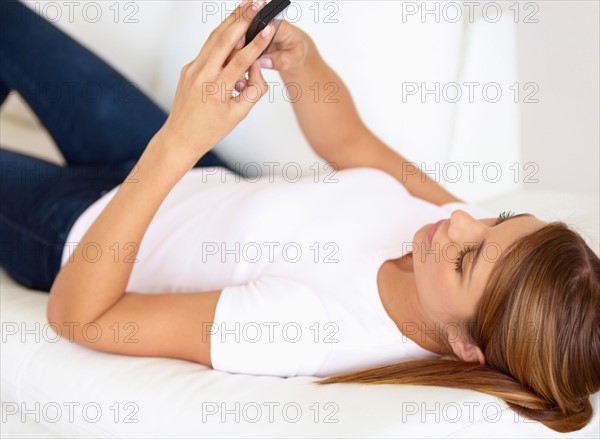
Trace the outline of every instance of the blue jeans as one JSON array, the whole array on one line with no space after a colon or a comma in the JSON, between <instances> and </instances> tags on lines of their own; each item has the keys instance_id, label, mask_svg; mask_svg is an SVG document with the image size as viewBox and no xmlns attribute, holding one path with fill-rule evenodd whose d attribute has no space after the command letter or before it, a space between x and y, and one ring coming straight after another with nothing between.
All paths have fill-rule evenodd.
<instances>
[{"instance_id":1,"label":"blue jeans","mask_svg":"<svg viewBox=\"0 0 600 439\"><path fill-rule=\"evenodd\" d=\"M63 248L72 225L82 212L105 193L121 183L132 169L150 140L166 121L167 114L112 67L49 22L15 0L0 0L0 106L14 89L29 105L60 149L67 163L63 166L0 148L0 265L17 281L28 288L49 291L59 270ZM207 152L194 167L222 166L238 174L213 152Z\"/></svg>"}]
</instances>

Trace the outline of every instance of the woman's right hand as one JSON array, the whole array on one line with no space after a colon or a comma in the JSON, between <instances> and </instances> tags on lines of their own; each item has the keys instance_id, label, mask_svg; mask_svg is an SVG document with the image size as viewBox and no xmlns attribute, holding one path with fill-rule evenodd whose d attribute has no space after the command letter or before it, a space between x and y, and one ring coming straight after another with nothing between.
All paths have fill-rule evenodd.
<instances>
[{"instance_id":1,"label":"woman's right hand","mask_svg":"<svg viewBox=\"0 0 600 439\"><path fill-rule=\"evenodd\" d=\"M268 50L259 58L262 68L270 69L278 71L282 74L291 73L299 71L305 66L310 54L316 52L314 43L308 34L294 25L284 20L276 19L271 22L275 27L276 31ZM245 42L245 36L237 43L225 64L227 64L237 51L243 49ZM236 84L236 90L240 92L247 86L247 79L242 76Z\"/></svg>"},{"instance_id":2,"label":"woman's right hand","mask_svg":"<svg viewBox=\"0 0 600 439\"><path fill-rule=\"evenodd\" d=\"M294 72L300 70L304 65L311 50L314 50L314 43L308 34L299 28L284 20L273 20L277 30L267 52L258 59L261 61L261 67L276 70L282 73Z\"/></svg>"}]
</instances>

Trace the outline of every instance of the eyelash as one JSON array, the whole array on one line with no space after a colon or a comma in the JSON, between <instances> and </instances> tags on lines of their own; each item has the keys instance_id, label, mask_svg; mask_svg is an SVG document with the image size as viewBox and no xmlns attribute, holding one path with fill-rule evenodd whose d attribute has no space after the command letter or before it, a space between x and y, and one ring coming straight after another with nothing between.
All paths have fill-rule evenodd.
<instances>
[{"instance_id":1,"label":"eyelash","mask_svg":"<svg viewBox=\"0 0 600 439\"><path fill-rule=\"evenodd\" d=\"M463 259L467 253L478 248L475 246L468 246L464 248L466 249L460 251L458 256L455 262L455 271L462 274L462 265ZM512 217L515 213L511 211L503 211L497 218L496 225L500 224L506 219Z\"/></svg>"}]
</instances>

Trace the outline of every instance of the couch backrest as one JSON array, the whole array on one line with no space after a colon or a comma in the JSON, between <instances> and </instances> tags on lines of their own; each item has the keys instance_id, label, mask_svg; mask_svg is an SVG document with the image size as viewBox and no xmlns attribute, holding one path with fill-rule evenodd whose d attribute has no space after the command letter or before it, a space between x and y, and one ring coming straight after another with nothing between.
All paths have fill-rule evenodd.
<instances>
[{"instance_id":1,"label":"couch backrest","mask_svg":"<svg viewBox=\"0 0 600 439\"><path fill-rule=\"evenodd\" d=\"M393 146L401 149L409 155L432 160L444 154L449 148L453 108L452 104L435 103L421 104L417 98L403 104L401 82L447 82L455 80L460 62L462 26L445 23L423 24L417 21L404 24L400 22L403 2L387 1L345 1L339 2L296 2L283 14L284 18L305 30L313 39L326 62L334 68L349 88L361 116L370 128ZM254 107L250 116L227 137L219 149L231 159L246 161L296 161L307 167L316 159L296 124L291 104L287 101L283 83L276 72L264 70L264 76L271 84L271 92ZM159 100L166 106L173 95L181 65L193 58L210 33L222 18L220 14L225 6L234 5L231 1L215 3L186 1L175 3L172 13L173 21L177 23L177 32L166 36L161 57L158 87ZM207 4L216 8L215 14L207 13Z\"/></svg>"},{"instance_id":2,"label":"couch backrest","mask_svg":"<svg viewBox=\"0 0 600 439\"><path fill-rule=\"evenodd\" d=\"M297 1L280 16L310 33L327 63L335 69L350 90L362 119L375 134L408 159L422 165L433 177L465 200L476 201L514 189L520 182L508 168L519 159L517 106L511 99L509 87L516 81L514 25L506 12L500 21L492 22L478 9L457 9L457 2L348 1L326 2L303 2ZM181 67L195 57L210 33L237 5L235 1L153 1L78 2L72 13L61 2L24 2L110 62L168 111L173 98ZM290 102L277 72L262 70L271 85L270 93L256 104L249 116L215 148L229 163L239 162L242 167L253 161L266 173L266 162L298 162L306 173L317 161L324 171L324 162L312 152L297 123ZM499 84L504 95L499 102L490 102L481 90L491 83ZM474 100L470 103L469 88L474 87ZM495 86L487 89L489 96L494 96ZM244 168L252 176L255 166ZM502 179L495 180L499 166ZM457 89L463 96L456 101ZM480 84L469 86L468 81Z\"/></svg>"}]
</instances>

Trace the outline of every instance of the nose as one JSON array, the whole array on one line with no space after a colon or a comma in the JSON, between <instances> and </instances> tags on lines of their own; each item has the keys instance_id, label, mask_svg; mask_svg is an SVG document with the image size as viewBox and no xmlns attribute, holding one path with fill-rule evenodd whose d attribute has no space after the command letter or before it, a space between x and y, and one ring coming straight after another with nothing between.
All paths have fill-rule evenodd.
<instances>
[{"instance_id":1,"label":"nose","mask_svg":"<svg viewBox=\"0 0 600 439\"><path fill-rule=\"evenodd\" d=\"M452 212L450 219L450 224L448 230L448 235L451 240L455 242L466 242L481 241L487 227L484 223L474 218L465 211L458 209Z\"/></svg>"}]
</instances>

